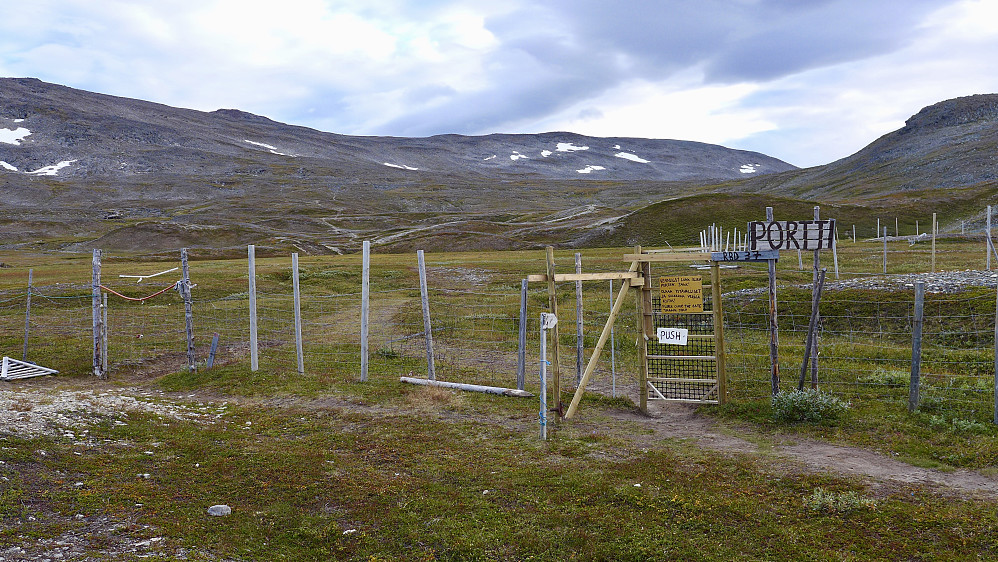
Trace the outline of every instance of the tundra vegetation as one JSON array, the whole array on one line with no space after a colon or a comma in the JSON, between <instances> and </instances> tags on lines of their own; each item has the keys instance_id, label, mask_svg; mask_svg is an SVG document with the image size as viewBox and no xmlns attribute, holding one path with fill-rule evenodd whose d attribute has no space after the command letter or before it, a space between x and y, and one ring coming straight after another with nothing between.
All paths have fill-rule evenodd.
<instances>
[{"instance_id":1,"label":"tundra vegetation","mask_svg":"<svg viewBox=\"0 0 998 562\"><path fill-rule=\"evenodd\" d=\"M264 348L259 371L251 371L247 352L227 354L214 368L188 372L176 355L112 370L107 382L90 376L90 349L74 349L61 334L32 333L31 359L43 365L72 358L78 366L57 376L3 383L0 393L10 403L0 434L0 556L42 556L55 551L115 559L286 560L842 559L990 559L998 556L995 474L998 432L986 414L950 409L945 400L907 412L907 372L878 358L831 353L820 368L857 384L831 390L851 407L813 421L784 420L767 396L768 363L748 361L733 379L729 405L667 408L648 418L635 409L634 313L627 313L617 326L621 396L609 397L605 373L585 396L578 418L553 425L547 442L537 438L537 402L530 400L403 385L397 378L419 368L425 357L382 349L366 383L359 382L359 361L309 359L303 376ZM433 253L426 257L436 283L455 282L453 272L476 271L465 307L490 290L517 292L522 276L545 271L543 250L509 252ZM780 451L818 442L947 475L976 474L986 483L975 488L896 480L882 474L851 473L844 465L817 467ZM0 253L0 291L22 290L31 267L35 286L90 282L89 254ZM301 257L303 291L359 292L360 255ZM196 298L210 299L247 291L246 260L204 260L191 263ZM97 401L102 397L129 396L145 406L109 411L99 408L58 419L35 433L18 432L19 420L67 402ZM787 254L777 268L786 314L807 314L811 273ZM417 284L414 255L373 254L372 292ZM938 242L937 270L983 269L982 240L953 237ZM838 249L844 277L879 271L879 242L842 242ZM286 293L292 283L287 257L260 258L257 271L261 290ZM726 300L765 285L765 268L749 265L722 274ZM894 242L891 272L928 271L927 245ZM844 301L889 299L889 291L827 290L821 305L830 317ZM622 269L623 247L583 251L587 272ZM24 316L5 314L0 339L4 355L19 357ZM122 272L166 269L163 262L119 254L106 263L108 279ZM596 316L609 308L606 286L586 286L586 309ZM789 388L802 346L787 335L781 348ZM447 380L492 382L471 365L440 375ZM742 335L739 351L763 355L767 341L756 332ZM960 357L983 352L960 348L960 333L947 346L930 352ZM456 330L469 329L459 301L448 306ZM574 309L574 283L559 286L560 306ZM902 362L910 345L898 340L881 352ZM563 357L573 355L574 329L562 330ZM217 503L232 506L232 515L212 518L206 510ZM978 395L989 390L973 387L980 377L950 378ZM557 251L561 271L571 268L573 250ZM132 314L163 314L150 305L136 305ZM994 289L978 289L994 311ZM547 300L531 297L532 314ZM355 324L354 316L326 320ZM418 303L418 291L401 299ZM565 362L563 380L573 378Z\"/></svg>"}]
</instances>

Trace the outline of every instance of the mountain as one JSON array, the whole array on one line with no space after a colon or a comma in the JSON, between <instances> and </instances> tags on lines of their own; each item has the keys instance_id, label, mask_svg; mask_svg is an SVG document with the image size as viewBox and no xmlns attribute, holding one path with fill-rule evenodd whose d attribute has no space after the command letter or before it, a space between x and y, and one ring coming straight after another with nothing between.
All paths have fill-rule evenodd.
<instances>
[{"instance_id":1,"label":"mountain","mask_svg":"<svg viewBox=\"0 0 998 562\"><path fill-rule=\"evenodd\" d=\"M628 138L597 138L562 132L527 135L496 134L484 136L443 135L424 138L346 136L290 125L234 109L203 112L83 91L28 78L4 78L0 80L0 235L6 246L80 251L94 247L154 253L185 245L223 253L251 242L280 252L290 248L319 253L354 249L365 238L389 249L430 248L530 247L571 236L563 234L699 185L796 169L791 165L766 155L697 142Z\"/></svg>"},{"instance_id":2,"label":"mountain","mask_svg":"<svg viewBox=\"0 0 998 562\"><path fill-rule=\"evenodd\" d=\"M93 178L121 179L150 174L221 178L228 174L247 174L259 177L283 176L289 167L300 175L328 174L337 180L348 174L357 181L381 181L385 179L437 177L493 180L511 177L543 180L558 179L649 180L722 180L794 169L792 165L762 154L689 141L624 138L596 138L562 132L525 135L495 134L484 136L442 135L424 138L363 137L334 134L276 122L264 117L232 109L203 112L82 91L29 79L0 79L0 124L17 143L0 144L0 157L9 173L49 174L68 179Z\"/></svg>"},{"instance_id":3,"label":"mountain","mask_svg":"<svg viewBox=\"0 0 998 562\"><path fill-rule=\"evenodd\" d=\"M759 191L799 197L841 201L876 199L907 193L913 197L932 196L924 191L956 188L987 187L998 182L998 94L982 94L946 100L926 107L907 120L905 126L881 137L854 154L826 165L732 184L728 187L735 191Z\"/></svg>"}]
</instances>

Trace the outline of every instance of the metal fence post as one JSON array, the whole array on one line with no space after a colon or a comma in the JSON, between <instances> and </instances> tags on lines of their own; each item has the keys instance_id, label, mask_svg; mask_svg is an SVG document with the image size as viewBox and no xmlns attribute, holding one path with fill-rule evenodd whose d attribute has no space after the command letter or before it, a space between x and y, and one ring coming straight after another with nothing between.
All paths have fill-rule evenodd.
<instances>
[{"instance_id":1,"label":"metal fence post","mask_svg":"<svg viewBox=\"0 0 998 562\"><path fill-rule=\"evenodd\" d=\"M517 385L517 390L524 390L525 383L526 357L526 339L528 280L523 278L521 283L518 343Z\"/></svg>"},{"instance_id":2,"label":"metal fence post","mask_svg":"<svg viewBox=\"0 0 998 562\"><path fill-rule=\"evenodd\" d=\"M370 241L364 240L363 245L362 270L361 336L361 382L366 382L368 378L369 362L369 349L368 345L369 326L370 274Z\"/></svg>"},{"instance_id":3,"label":"metal fence post","mask_svg":"<svg viewBox=\"0 0 998 562\"><path fill-rule=\"evenodd\" d=\"M299 270L298 253L292 253L292 270L293 290L294 312L295 332L298 375L304 375L304 365L301 310L300 295L300 285Z\"/></svg>"},{"instance_id":4,"label":"metal fence post","mask_svg":"<svg viewBox=\"0 0 998 562\"><path fill-rule=\"evenodd\" d=\"M250 339L251 371L255 371L259 370L258 351L257 301L256 288L255 261L255 245L248 245L249 291Z\"/></svg>"},{"instance_id":5,"label":"metal fence post","mask_svg":"<svg viewBox=\"0 0 998 562\"><path fill-rule=\"evenodd\" d=\"M915 285L915 302L914 307L912 351L910 384L909 395L908 409L913 412L918 408L919 402L919 388L921 353L923 320L924 304L924 293L925 285L924 281L917 281Z\"/></svg>"}]
</instances>

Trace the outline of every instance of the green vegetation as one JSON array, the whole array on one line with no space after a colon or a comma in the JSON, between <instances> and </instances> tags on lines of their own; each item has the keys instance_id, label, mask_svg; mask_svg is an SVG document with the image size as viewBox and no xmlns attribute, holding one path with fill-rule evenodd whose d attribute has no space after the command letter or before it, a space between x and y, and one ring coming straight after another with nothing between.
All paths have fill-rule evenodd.
<instances>
[{"instance_id":1,"label":"green vegetation","mask_svg":"<svg viewBox=\"0 0 998 562\"><path fill-rule=\"evenodd\" d=\"M845 402L834 396L817 389L809 389L783 391L771 399L774 418L778 421L785 422L818 422L835 420L848 409L849 405Z\"/></svg>"},{"instance_id":2,"label":"green vegetation","mask_svg":"<svg viewBox=\"0 0 998 562\"><path fill-rule=\"evenodd\" d=\"M548 442L538 439L537 401L402 385L397 377L423 368L422 349L380 339L372 346L370 381L361 384L352 308L359 283L360 256L304 256L301 261L307 338L306 373L298 376L288 332L290 273L287 257L259 259L257 278L267 309L280 312L261 325L261 368L254 372L233 328L214 369L187 372L182 348L174 349L182 306L175 293L144 305L112 302L112 348L122 358L106 384L91 379L88 347L90 256L3 254L0 287L10 298L0 306L0 344L8 355L20 350L26 270L33 267L35 284L50 296L33 300L32 360L64 364L62 376L11 383L0 390L25 392L13 412L37 416L52 399L106 392L138 396L150 408L88 415L41 435L0 434L0 550L19 544L42 552L42 542L94 535L85 551L93 557L213 560L465 560L990 559L998 556L996 501L987 492L882 481L796 464L780 453L787 444L810 440L867 449L922 468L992 470L998 463L998 429L989 420L993 388L992 327L994 290L928 296L925 357L922 410L907 412L909 335L891 327L909 314L909 293L856 289L827 291L822 307L827 314L820 366L821 395L782 405L769 399L767 338L756 322L763 305L749 293L725 299L729 322L730 404L698 407L684 422L642 417L635 409L634 302L627 302L616 333L619 397L609 398L607 374L598 376L600 393L586 393L578 418L551 426ZM439 331L439 375L446 380L511 384L520 278L544 270L543 251L427 254ZM247 274L244 260L199 260L191 263L199 304L196 318L200 358L212 329L243 323ZM372 281L379 323L419 322L414 256L374 254ZM783 397L792 398L803 342L798 328L809 307L809 292L792 286L810 280L794 259L782 259L779 268L782 326L780 355L785 368ZM128 285L116 275L167 269L164 263L114 255L105 262L105 279L128 296L145 295L175 279ZM983 254L977 241L948 242L938 261L948 269L982 266ZM590 347L609 307L608 283L585 285ZM842 272L869 272L877 244L843 242L838 253ZM724 290L761 288L766 284L763 266L749 265L723 273ZM583 251L585 271L619 271L623 248ZM925 271L928 257L902 242L892 246L892 269ZM698 430L739 440L746 448L710 448L696 440ZM574 322L574 286L566 282L557 292L566 326ZM209 517L205 510L219 502L232 506L231 517ZM573 377L574 357L563 347L562 379ZM531 290L531 315L547 306L545 293ZM851 404L835 418L815 405L835 405L841 399ZM559 271L568 271L572 252L558 251ZM574 346L574 329L562 330L562 344ZM155 405L183 408L183 417L157 410ZM690 271L681 264L655 273ZM55 293L55 282L77 284ZM146 544L125 553L122 544Z\"/></svg>"}]
</instances>

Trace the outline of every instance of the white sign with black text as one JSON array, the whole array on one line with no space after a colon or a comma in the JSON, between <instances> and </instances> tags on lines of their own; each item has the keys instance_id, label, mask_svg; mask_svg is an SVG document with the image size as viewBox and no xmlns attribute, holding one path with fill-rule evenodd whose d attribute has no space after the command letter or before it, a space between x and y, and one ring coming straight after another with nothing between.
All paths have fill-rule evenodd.
<instances>
[{"instance_id":1,"label":"white sign with black text","mask_svg":"<svg viewBox=\"0 0 998 562\"><path fill-rule=\"evenodd\" d=\"M678 328L660 328L657 328L658 343L663 344L680 345L685 346L688 342L688 329Z\"/></svg>"}]
</instances>

